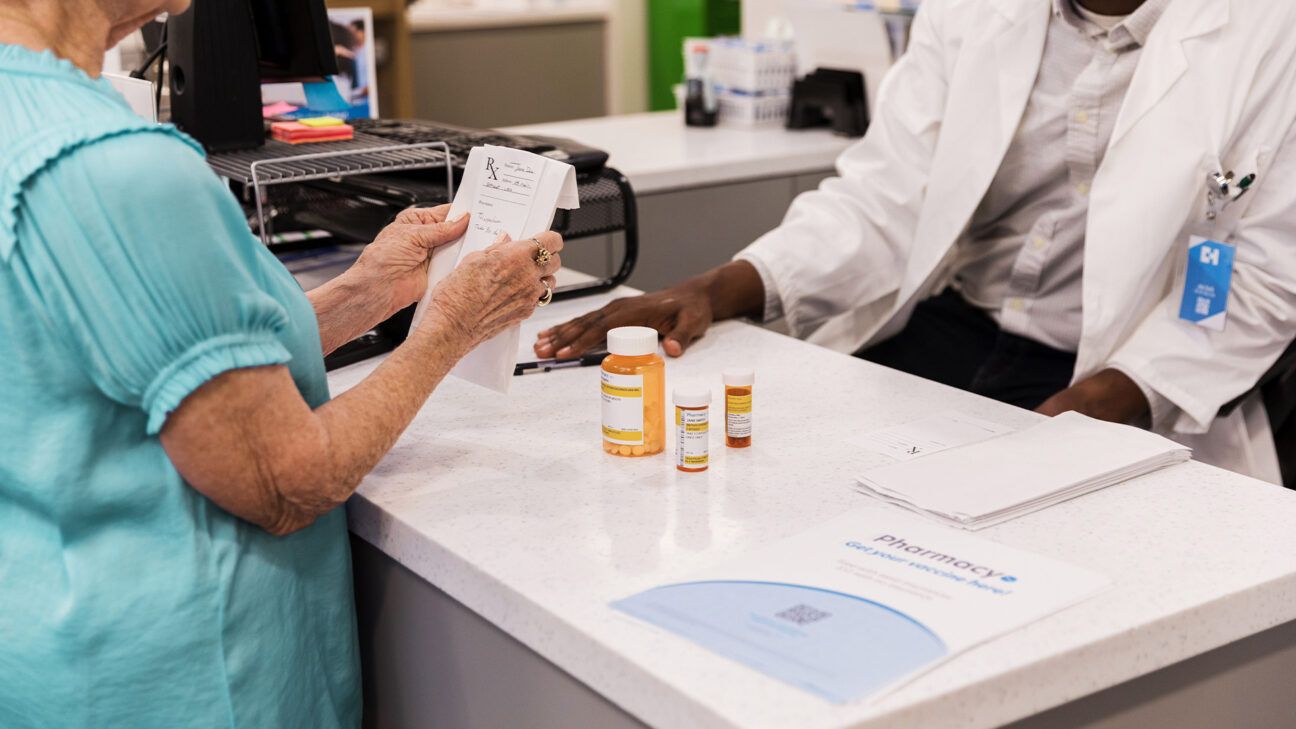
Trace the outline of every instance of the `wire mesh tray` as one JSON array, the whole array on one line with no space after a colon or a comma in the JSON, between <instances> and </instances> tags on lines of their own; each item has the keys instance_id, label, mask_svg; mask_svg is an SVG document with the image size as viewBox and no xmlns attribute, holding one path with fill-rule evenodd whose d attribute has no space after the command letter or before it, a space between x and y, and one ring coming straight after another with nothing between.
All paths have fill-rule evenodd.
<instances>
[{"instance_id":1,"label":"wire mesh tray","mask_svg":"<svg viewBox=\"0 0 1296 729\"><path fill-rule=\"evenodd\" d=\"M327 151L302 154L301 147L270 139L259 149L214 154L209 157L209 164L221 176L252 188L257 210L257 227L263 244L270 245L270 226L265 215L265 187L276 185L342 178L350 176L412 171L444 166L448 194L447 199L453 199L453 160L449 146L443 142L429 142L406 145L393 145L385 139L357 133L353 139L328 143Z\"/></svg>"}]
</instances>

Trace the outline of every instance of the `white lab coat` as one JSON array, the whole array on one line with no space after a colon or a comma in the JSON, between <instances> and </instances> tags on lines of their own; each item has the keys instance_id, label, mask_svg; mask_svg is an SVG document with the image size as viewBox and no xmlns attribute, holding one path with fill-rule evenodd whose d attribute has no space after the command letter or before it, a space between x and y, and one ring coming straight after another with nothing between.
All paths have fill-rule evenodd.
<instances>
[{"instance_id":1,"label":"white lab coat","mask_svg":"<svg viewBox=\"0 0 1296 729\"><path fill-rule=\"evenodd\" d=\"M1296 335L1296 3L1272 0L1172 0L1145 46L1105 159L1093 183L1084 262L1082 339L1078 352L1077 381L1115 363L1135 373L1180 408L1164 429L1193 446L1200 459L1273 481L1278 478L1272 435L1257 396L1229 418L1216 418L1221 407L1251 389ZM739 254L760 259L772 277L795 335L847 352L897 333L906 324L915 304L948 284L953 250L1000 167L1027 104L1040 66L1052 0L926 0L915 21L910 49L891 71L880 91L878 110L867 136L838 160L838 176L796 199L782 225ZM1238 245L1226 332L1212 332L1178 319L1188 239L1195 233ZM1229 170L1260 175L1255 189L1212 223L1206 221L1206 175Z\"/></svg>"}]
</instances>

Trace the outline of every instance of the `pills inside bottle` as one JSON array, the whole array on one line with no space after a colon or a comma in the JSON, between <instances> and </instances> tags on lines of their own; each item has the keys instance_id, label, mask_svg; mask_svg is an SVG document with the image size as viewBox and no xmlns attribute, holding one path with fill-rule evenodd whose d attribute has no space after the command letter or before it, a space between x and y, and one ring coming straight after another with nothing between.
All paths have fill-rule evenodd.
<instances>
[{"instance_id":1,"label":"pills inside bottle","mask_svg":"<svg viewBox=\"0 0 1296 729\"><path fill-rule=\"evenodd\" d=\"M754 372L749 369L725 370L723 376L726 398L725 404L726 416L726 445L731 448L747 448L751 446L753 422L752 414L754 379Z\"/></svg>"},{"instance_id":2,"label":"pills inside bottle","mask_svg":"<svg viewBox=\"0 0 1296 729\"><path fill-rule=\"evenodd\" d=\"M676 389L673 396L675 409L676 445L677 469L684 472L705 472L709 466L709 414L712 397L710 390L703 387L685 387Z\"/></svg>"},{"instance_id":3,"label":"pills inside bottle","mask_svg":"<svg viewBox=\"0 0 1296 729\"><path fill-rule=\"evenodd\" d=\"M602 433L604 450L610 454L626 457L640 457L658 454L664 450L665 436L665 362L657 353L658 335L655 329L643 327L621 327L608 332L608 356L603 360L601 373Z\"/></svg>"}]
</instances>

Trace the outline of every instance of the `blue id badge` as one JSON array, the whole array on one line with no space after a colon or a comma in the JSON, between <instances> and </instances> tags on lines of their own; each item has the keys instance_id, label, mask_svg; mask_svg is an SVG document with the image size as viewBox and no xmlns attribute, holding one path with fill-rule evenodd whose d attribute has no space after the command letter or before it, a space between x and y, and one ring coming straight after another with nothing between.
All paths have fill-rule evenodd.
<instances>
[{"instance_id":1,"label":"blue id badge","mask_svg":"<svg viewBox=\"0 0 1296 729\"><path fill-rule=\"evenodd\" d=\"M1226 325L1227 307L1236 249L1234 245L1214 241L1194 236L1190 241L1184 289L1180 312L1181 319L1213 331L1223 331Z\"/></svg>"}]
</instances>

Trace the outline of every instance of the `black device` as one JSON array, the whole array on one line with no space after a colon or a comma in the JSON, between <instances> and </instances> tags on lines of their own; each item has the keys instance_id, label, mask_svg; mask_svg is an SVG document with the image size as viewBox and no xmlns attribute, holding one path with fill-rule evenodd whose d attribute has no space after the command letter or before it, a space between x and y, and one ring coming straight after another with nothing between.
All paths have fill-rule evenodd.
<instances>
[{"instance_id":1,"label":"black device","mask_svg":"<svg viewBox=\"0 0 1296 729\"><path fill-rule=\"evenodd\" d=\"M801 129L829 125L835 133L845 136L858 137L864 135L870 123L864 78L861 72L821 68L794 82L791 107L787 124L787 129Z\"/></svg>"},{"instance_id":2,"label":"black device","mask_svg":"<svg viewBox=\"0 0 1296 729\"><path fill-rule=\"evenodd\" d=\"M494 145L519 149L558 160L572 165L579 174L592 174L604 169L609 157L607 152L563 138L515 135L502 132L469 128L418 120L396 119L355 119L348 122L359 132L402 144L416 144L430 142L444 142L449 146L457 179L461 175L471 149L483 145Z\"/></svg>"},{"instance_id":3,"label":"black device","mask_svg":"<svg viewBox=\"0 0 1296 729\"><path fill-rule=\"evenodd\" d=\"M212 152L257 148L264 144L265 134L261 110L261 81L316 80L338 73L324 0L200 0L182 14L167 18L167 56L170 70L171 120Z\"/></svg>"}]
</instances>

